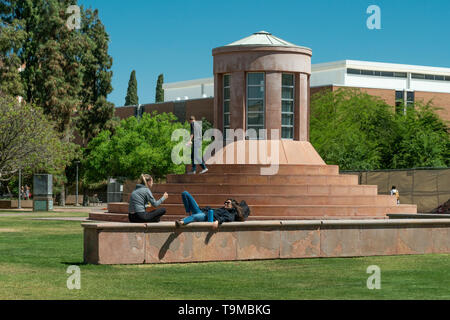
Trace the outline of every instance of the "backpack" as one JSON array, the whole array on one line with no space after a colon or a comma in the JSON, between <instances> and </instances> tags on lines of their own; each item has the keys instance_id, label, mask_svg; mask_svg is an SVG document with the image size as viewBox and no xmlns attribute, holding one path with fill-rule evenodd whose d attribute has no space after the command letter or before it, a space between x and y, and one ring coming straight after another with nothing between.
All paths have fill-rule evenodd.
<instances>
[{"instance_id":1,"label":"backpack","mask_svg":"<svg viewBox=\"0 0 450 320\"><path fill-rule=\"evenodd\" d=\"M246 200L242 200L239 205L242 207L243 211L244 218L247 219L250 214L250 209L245 201Z\"/></svg>"}]
</instances>

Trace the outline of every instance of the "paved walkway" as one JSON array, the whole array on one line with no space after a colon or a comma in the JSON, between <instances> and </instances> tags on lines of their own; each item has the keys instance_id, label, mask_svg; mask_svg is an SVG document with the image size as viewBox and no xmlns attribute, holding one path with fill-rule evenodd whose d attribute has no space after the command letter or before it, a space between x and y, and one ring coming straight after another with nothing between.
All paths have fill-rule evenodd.
<instances>
[{"instance_id":1,"label":"paved walkway","mask_svg":"<svg viewBox=\"0 0 450 320\"><path fill-rule=\"evenodd\" d=\"M28 220L41 220L58 221L81 221L79 222L89 221L88 218L89 217L51 217L47 218L32 218Z\"/></svg>"},{"instance_id":2,"label":"paved walkway","mask_svg":"<svg viewBox=\"0 0 450 320\"><path fill-rule=\"evenodd\" d=\"M88 213L93 210L100 211L104 211L105 207L99 206L91 206L87 207L77 206L67 206L63 207L59 206L55 206L53 211L49 212L35 212L31 209L27 208L17 209L0 209L0 217L24 217L28 216L31 218L28 220L37 220L60 221L79 221L81 222L88 221ZM86 213L86 217L57 217L59 216L51 217L39 217L40 214L45 213L76 213Z\"/></svg>"},{"instance_id":3,"label":"paved walkway","mask_svg":"<svg viewBox=\"0 0 450 320\"><path fill-rule=\"evenodd\" d=\"M54 206L53 212L83 212L88 213L92 211L92 210L101 211L106 211L106 206L91 206L87 207L79 206L64 206L66 207L58 206ZM0 214L1 216L1 212L8 212L29 213L33 212L32 208L24 208L20 209L16 208L11 208L13 209L0 209Z\"/></svg>"}]
</instances>

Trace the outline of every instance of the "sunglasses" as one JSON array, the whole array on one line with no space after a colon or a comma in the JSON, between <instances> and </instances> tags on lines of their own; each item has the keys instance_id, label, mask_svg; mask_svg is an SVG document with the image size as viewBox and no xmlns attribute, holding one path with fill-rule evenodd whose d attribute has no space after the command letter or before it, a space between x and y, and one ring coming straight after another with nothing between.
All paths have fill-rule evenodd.
<instances>
[{"instance_id":1,"label":"sunglasses","mask_svg":"<svg viewBox=\"0 0 450 320\"><path fill-rule=\"evenodd\" d=\"M224 204L231 204L233 202L229 201L225 201Z\"/></svg>"}]
</instances>

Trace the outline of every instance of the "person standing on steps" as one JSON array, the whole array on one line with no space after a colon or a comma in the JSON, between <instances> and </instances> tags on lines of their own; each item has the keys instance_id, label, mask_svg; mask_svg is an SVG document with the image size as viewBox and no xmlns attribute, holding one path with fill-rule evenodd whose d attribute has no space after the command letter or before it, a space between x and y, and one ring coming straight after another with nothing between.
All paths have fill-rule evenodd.
<instances>
[{"instance_id":1,"label":"person standing on steps","mask_svg":"<svg viewBox=\"0 0 450 320\"><path fill-rule=\"evenodd\" d=\"M136 189L132 192L129 203L129 221L138 223L153 222L159 222L161 217L166 213L166 208L158 208L168 197L167 191L160 200L155 200L150 189L153 184L153 180L151 176L147 174L142 174L140 178L140 184L136 184ZM147 212L146 208L150 206L150 205L156 208L154 211Z\"/></svg>"},{"instance_id":2,"label":"person standing on steps","mask_svg":"<svg viewBox=\"0 0 450 320\"><path fill-rule=\"evenodd\" d=\"M196 121L195 116L190 116L190 140L187 145L191 145L191 153L192 171L188 172L188 174L196 174L196 165L200 163L203 170L199 173L202 174L207 173L208 169L205 164L202 154L202 129L200 124Z\"/></svg>"}]
</instances>

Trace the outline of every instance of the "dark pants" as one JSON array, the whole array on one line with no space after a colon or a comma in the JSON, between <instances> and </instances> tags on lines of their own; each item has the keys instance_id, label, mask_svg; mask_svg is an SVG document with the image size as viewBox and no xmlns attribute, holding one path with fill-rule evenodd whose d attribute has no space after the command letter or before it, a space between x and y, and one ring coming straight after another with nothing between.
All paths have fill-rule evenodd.
<instances>
[{"instance_id":1,"label":"dark pants","mask_svg":"<svg viewBox=\"0 0 450 320\"><path fill-rule=\"evenodd\" d=\"M149 212L145 212L130 214L128 215L130 223L131 222L137 223L154 222L159 222L161 217L166 213L166 209L164 208L159 208Z\"/></svg>"},{"instance_id":2,"label":"dark pants","mask_svg":"<svg viewBox=\"0 0 450 320\"><path fill-rule=\"evenodd\" d=\"M202 154L202 143L200 142L193 142L191 150L191 155L192 171L195 172L196 170L196 166L197 164L201 164L202 169L206 169L205 161L204 160Z\"/></svg>"}]
</instances>

